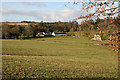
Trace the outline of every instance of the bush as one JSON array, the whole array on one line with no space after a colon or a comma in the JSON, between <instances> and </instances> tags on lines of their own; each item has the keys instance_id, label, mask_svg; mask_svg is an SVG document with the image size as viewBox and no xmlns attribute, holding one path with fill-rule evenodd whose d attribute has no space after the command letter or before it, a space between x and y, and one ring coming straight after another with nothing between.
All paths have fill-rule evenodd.
<instances>
[{"instance_id":1,"label":"bush","mask_svg":"<svg viewBox=\"0 0 120 80\"><path fill-rule=\"evenodd\" d=\"M67 32L67 35L70 36L75 36L75 32Z\"/></svg>"}]
</instances>

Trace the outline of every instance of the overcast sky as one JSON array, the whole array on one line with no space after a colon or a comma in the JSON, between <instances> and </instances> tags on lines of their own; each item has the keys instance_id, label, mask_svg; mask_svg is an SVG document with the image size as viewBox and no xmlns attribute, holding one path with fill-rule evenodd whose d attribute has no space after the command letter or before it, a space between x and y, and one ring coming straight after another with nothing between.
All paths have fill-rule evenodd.
<instances>
[{"instance_id":1,"label":"overcast sky","mask_svg":"<svg viewBox=\"0 0 120 80\"><path fill-rule=\"evenodd\" d=\"M84 11L81 12L80 10L81 8L81 3L78 5L74 5L71 3L70 2L67 6L69 7L67 7L64 5L68 3L66 2L27 2L27 1L25 2L24 0L21 2L2 2L2 6L0 6L0 13L2 13L0 20L1 21L9 21L14 22L12 21L18 22L26 20L27 21L38 21L36 22L45 21L49 22L53 21L51 22L64 21L69 21L74 19L78 17L82 14L83 15L87 13Z\"/></svg>"}]
</instances>

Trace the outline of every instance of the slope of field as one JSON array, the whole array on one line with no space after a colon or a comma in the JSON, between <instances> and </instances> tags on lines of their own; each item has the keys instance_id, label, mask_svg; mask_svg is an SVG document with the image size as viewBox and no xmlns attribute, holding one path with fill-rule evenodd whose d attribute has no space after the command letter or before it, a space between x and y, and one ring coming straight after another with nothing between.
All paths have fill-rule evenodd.
<instances>
[{"instance_id":1,"label":"slope of field","mask_svg":"<svg viewBox=\"0 0 120 80\"><path fill-rule=\"evenodd\" d=\"M49 38L32 39L28 40L2 40L3 45L2 52L3 56L2 54L3 63L2 64L3 78L22 78L20 79L29 78L107 78L111 79L113 78L117 78L118 63L117 59L117 55L114 53L110 53L107 46L94 45L94 44L103 43L101 42L87 40L89 39L84 37L79 38L71 37L51 37Z\"/></svg>"}]
</instances>

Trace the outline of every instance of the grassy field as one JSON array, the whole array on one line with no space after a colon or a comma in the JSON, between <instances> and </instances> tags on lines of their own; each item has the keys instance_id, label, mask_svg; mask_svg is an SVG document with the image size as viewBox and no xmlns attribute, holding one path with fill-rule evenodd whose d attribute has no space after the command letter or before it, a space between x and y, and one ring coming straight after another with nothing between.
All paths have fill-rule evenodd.
<instances>
[{"instance_id":1,"label":"grassy field","mask_svg":"<svg viewBox=\"0 0 120 80\"><path fill-rule=\"evenodd\" d=\"M110 53L107 46L96 45L94 44L104 43L102 42L94 41L90 41L88 38L84 37L79 38L73 37L49 37L47 38L41 38L25 40L2 40L2 61L3 61L2 65L3 79L8 78L19 78L23 79L27 78L55 78L95 78L107 78L110 80L113 78L117 78L118 63L117 56L115 53Z\"/></svg>"}]
</instances>

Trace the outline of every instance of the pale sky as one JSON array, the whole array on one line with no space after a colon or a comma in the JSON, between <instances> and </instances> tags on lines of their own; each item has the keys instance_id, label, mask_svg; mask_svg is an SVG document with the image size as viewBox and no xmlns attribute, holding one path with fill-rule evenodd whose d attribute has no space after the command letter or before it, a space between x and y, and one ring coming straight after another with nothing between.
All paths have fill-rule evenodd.
<instances>
[{"instance_id":1,"label":"pale sky","mask_svg":"<svg viewBox=\"0 0 120 80\"><path fill-rule=\"evenodd\" d=\"M81 11L81 3L78 5L73 5L73 3L72 2L67 5L67 7L64 5L68 3L68 2L41 2L37 1L39 2L33 2L22 0L21 2L15 1L17 2L2 2L2 6L0 6L0 13L2 13L0 20L0 22L3 21L19 22L22 21L26 20L27 21L38 21L36 22L45 21L49 22L53 21L51 22L64 21L69 21L74 19L80 16L81 15L87 14L86 13L85 11L81 12L80 9Z\"/></svg>"}]
</instances>

